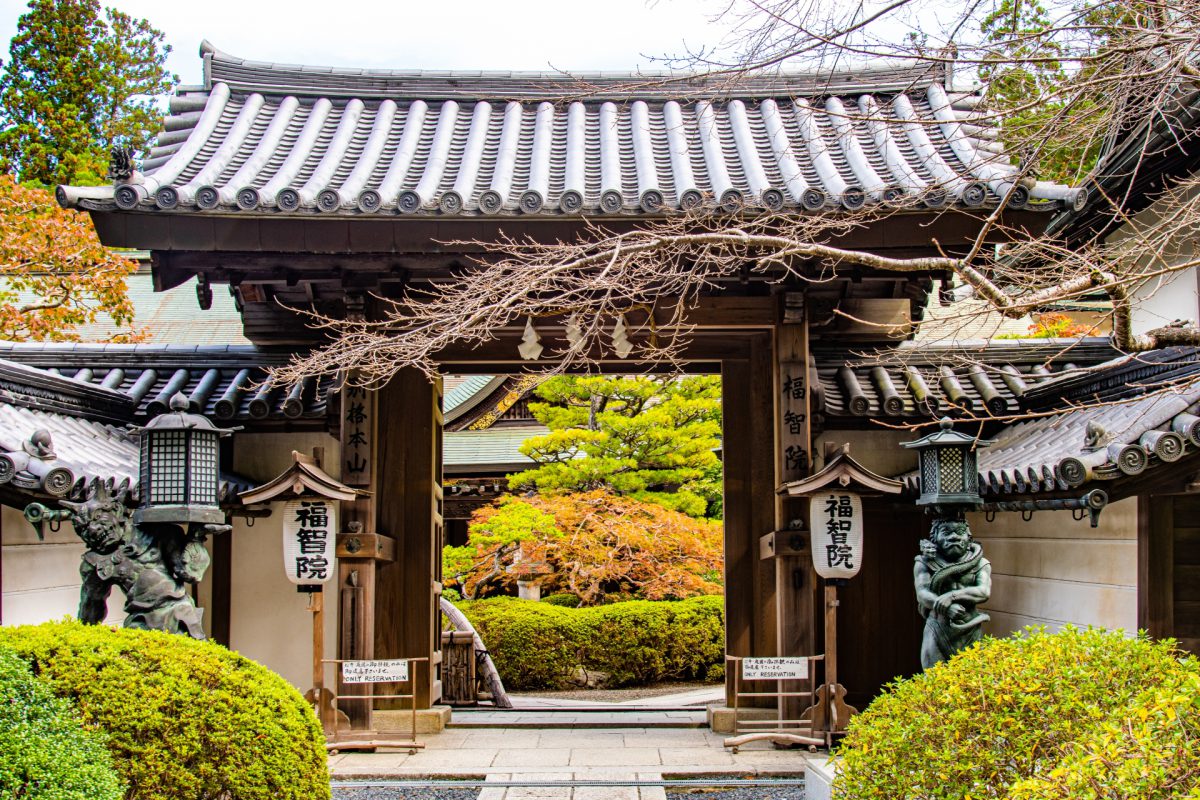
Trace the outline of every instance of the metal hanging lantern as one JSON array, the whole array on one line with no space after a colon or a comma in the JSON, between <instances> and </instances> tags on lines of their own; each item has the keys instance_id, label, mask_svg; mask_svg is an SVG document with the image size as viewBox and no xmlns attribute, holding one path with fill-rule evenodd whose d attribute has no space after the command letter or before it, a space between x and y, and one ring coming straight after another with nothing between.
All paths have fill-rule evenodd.
<instances>
[{"instance_id":1,"label":"metal hanging lantern","mask_svg":"<svg viewBox=\"0 0 1200 800\"><path fill-rule=\"evenodd\" d=\"M188 413L188 399L181 393L176 393L169 401L170 412L159 415L136 432L140 439L140 506L135 515L136 523L223 524L226 516L219 506L219 439L231 434L234 430L218 428L203 415Z\"/></svg>"},{"instance_id":2,"label":"metal hanging lantern","mask_svg":"<svg viewBox=\"0 0 1200 800\"><path fill-rule=\"evenodd\" d=\"M959 509L983 505L983 500L979 493L977 450L992 443L953 430L951 418L942 417L938 431L914 441L901 443L903 447L917 450L919 454L920 496L916 505Z\"/></svg>"}]
</instances>

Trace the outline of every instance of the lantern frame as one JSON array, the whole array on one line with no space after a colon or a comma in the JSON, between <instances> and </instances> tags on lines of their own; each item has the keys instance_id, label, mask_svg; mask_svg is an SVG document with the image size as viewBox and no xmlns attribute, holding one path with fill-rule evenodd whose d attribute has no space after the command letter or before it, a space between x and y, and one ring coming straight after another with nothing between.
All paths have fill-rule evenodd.
<instances>
[{"instance_id":1,"label":"lantern frame","mask_svg":"<svg viewBox=\"0 0 1200 800\"><path fill-rule=\"evenodd\" d=\"M900 443L903 448L918 450L918 469L920 492L916 505L938 508L977 508L984 504L980 489L977 454L979 449L994 442L955 431L950 417L943 417L939 423L939 430L917 440Z\"/></svg>"},{"instance_id":2,"label":"lantern frame","mask_svg":"<svg viewBox=\"0 0 1200 800\"><path fill-rule=\"evenodd\" d=\"M139 507L135 512L135 523L220 524L225 522L225 513L220 507L220 439L230 435L237 429L220 429L203 415L188 412L190 402L180 391L169 400L170 411L160 415L133 432L139 439Z\"/></svg>"}]
</instances>

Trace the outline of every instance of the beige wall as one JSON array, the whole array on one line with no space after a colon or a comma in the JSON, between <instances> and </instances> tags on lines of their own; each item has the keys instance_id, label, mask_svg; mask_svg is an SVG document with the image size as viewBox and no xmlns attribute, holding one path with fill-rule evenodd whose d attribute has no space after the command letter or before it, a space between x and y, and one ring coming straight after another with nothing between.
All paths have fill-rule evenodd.
<instances>
[{"instance_id":1,"label":"beige wall","mask_svg":"<svg viewBox=\"0 0 1200 800\"><path fill-rule=\"evenodd\" d=\"M987 632L1000 637L1028 625L1042 624L1054 630L1068 623L1123 629L1131 635L1137 628L1137 498L1131 498L1109 505L1101 514L1099 528L1091 528L1089 519L1075 521L1069 511L1035 512L1030 522L1023 521L1020 513L1002 511L989 524L981 513L968 515L971 529L993 566L993 595L983 609L992 617Z\"/></svg>"},{"instance_id":2,"label":"beige wall","mask_svg":"<svg viewBox=\"0 0 1200 800\"><path fill-rule=\"evenodd\" d=\"M312 686L312 616L308 609L308 596L298 592L285 575L282 554L282 517L277 503L271 517L255 520L251 527L244 518L235 518L232 545L230 648L276 671L303 691ZM296 450L310 456L314 447L325 447L325 466L334 477L339 477L338 442L326 434L240 434L235 437L234 470L242 475L264 483L283 471L291 464L291 451ZM325 643L326 658L336 657L336 612L335 583L326 585ZM332 678L332 668L325 673Z\"/></svg>"},{"instance_id":3,"label":"beige wall","mask_svg":"<svg viewBox=\"0 0 1200 800\"><path fill-rule=\"evenodd\" d=\"M78 608L81 581L78 567L85 548L67 522L56 533L45 527L45 541L39 541L33 527L24 518L21 511L5 506L0 508L0 553L2 576L2 595L0 599L0 620L6 625L33 624L75 616ZM125 616L123 608L126 599L120 590L114 589L109 599L106 623L119 625Z\"/></svg>"}]
</instances>

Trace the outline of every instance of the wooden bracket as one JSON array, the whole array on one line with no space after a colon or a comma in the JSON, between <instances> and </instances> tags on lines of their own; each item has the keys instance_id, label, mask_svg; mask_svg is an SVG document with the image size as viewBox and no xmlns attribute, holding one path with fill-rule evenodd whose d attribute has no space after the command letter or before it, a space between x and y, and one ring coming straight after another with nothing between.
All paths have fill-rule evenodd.
<instances>
[{"instance_id":1,"label":"wooden bracket","mask_svg":"<svg viewBox=\"0 0 1200 800\"><path fill-rule=\"evenodd\" d=\"M339 559L372 559L378 561L393 561L395 557L395 540L388 536L376 533L368 533L354 532L352 533L339 533L336 538L336 554Z\"/></svg>"}]
</instances>

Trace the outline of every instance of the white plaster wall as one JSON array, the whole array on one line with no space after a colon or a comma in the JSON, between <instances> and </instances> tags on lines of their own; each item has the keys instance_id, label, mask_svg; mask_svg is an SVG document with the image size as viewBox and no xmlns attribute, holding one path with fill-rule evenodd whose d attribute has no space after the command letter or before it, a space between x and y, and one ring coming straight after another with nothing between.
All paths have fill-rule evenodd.
<instances>
[{"instance_id":1,"label":"white plaster wall","mask_svg":"<svg viewBox=\"0 0 1200 800\"><path fill-rule=\"evenodd\" d=\"M1153 278L1133 290L1134 302L1132 320L1134 333L1138 335L1180 319L1200 320L1200 279L1195 268L1190 268ZM1195 243L1190 238L1181 241L1161 254L1156 254L1153 261L1150 255L1142 255L1138 266L1145 272L1159 272L1166 264L1180 264L1195 259ZM1134 217L1135 224L1143 226L1151 225L1159 219L1164 205L1161 201L1153 204ZM1140 251L1145 250L1127 228L1121 228L1108 238L1108 243L1123 243Z\"/></svg>"},{"instance_id":2,"label":"white plaster wall","mask_svg":"<svg viewBox=\"0 0 1200 800\"><path fill-rule=\"evenodd\" d=\"M33 526L28 523L19 510L5 506L0 508L0 579L3 588L0 594L0 621L7 626L39 623L76 616L81 583L79 567L84 548L69 523L64 523L56 533L45 527L45 541L39 541ZM106 624L120 625L124 618L124 594L115 588L109 598Z\"/></svg>"},{"instance_id":3,"label":"white plaster wall","mask_svg":"<svg viewBox=\"0 0 1200 800\"><path fill-rule=\"evenodd\" d=\"M298 592L285 575L282 554L282 517L278 503L271 517L255 520L251 527L244 518L234 518L232 553L230 642L231 648L277 672L303 692L312 686L312 616L308 608L308 596ZM264 482L284 471L290 464L293 449L311 456L313 447L325 448L325 467L334 477L338 477L340 460L337 441L326 434L273 433L269 434L240 434L235 437L234 470L244 476ZM336 657L336 581L326 584L325 603L325 649L327 658ZM332 667L326 670L327 680L333 676Z\"/></svg>"},{"instance_id":4,"label":"white plaster wall","mask_svg":"<svg viewBox=\"0 0 1200 800\"><path fill-rule=\"evenodd\" d=\"M1077 522L1068 511L1036 512L1028 523L1016 512L998 513L993 521L988 523L982 513L967 515L974 535L993 567L993 594L983 608L992 618L985 632L1002 637L1027 625L1043 625L1055 630L1070 622L1078 626L1092 625L1134 633L1137 627L1137 498L1129 498L1108 506L1101 515L1099 527L1092 529L1087 518Z\"/></svg>"}]
</instances>

